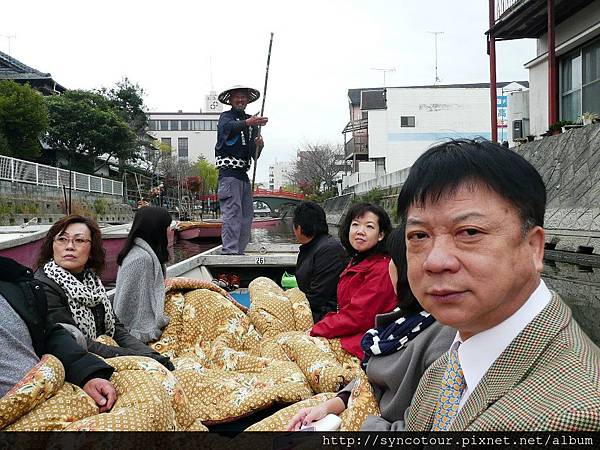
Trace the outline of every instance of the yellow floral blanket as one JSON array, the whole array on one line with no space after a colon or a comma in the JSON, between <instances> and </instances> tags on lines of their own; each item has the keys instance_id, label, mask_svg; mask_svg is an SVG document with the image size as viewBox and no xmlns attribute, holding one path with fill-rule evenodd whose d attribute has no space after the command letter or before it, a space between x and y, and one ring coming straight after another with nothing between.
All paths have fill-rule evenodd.
<instances>
[{"instance_id":1,"label":"yellow floral blanket","mask_svg":"<svg viewBox=\"0 0 600 450\"><path fill-rule=\"evenodd\" d=\"M51 355L44 355L38 364L31 369L25 377L0 399L0 431L81 431L86 430L109 431L172 431L186 429L207 430L194 422L187 400L179 383L175 377L158 363L149 358L128 356L108 359L107 362L116 368L111 380L119 396L110 412L100 414L94 401L80 388L64 381L65 371L59 360Z\"/></svg>"},{"instance_id":2,"label":"yellow floral blanket","mask_svg":"<svg viewBox=\"0 0 600 450\"><path fill-rule=\"evenodd\" d=\"M150 345L156 350L171 357L176 368L175 375L183 388L196 424L202 423L208 425L232 421L274 405L294 404L320 394L331 395L361 374L358 360L343 350L338 340L311 337L306 333L313 325L309 304L304 294L298 289L284 291L268 278L257 278L249 286L251 305L249 309L237 304L225 291L192 279L169 279L165 310L171 319L160 340ZM347 414L347 429L358 429L367 414L376 413L376 404L368 383L359 383L355 391L366 407L354 408L355 415ZM273 425L264 429L279 429L280 423L275 421Z\"/></svg>"}]
</instances>

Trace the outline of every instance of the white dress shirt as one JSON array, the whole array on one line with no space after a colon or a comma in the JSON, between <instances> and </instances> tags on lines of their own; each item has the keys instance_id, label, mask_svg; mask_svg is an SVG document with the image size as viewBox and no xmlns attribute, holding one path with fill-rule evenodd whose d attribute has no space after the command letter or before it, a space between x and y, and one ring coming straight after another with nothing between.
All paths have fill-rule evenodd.
<instances>
[{"instance_id":1,"label":"white dress shirt","mask_svg":"<svg viewBox=\"0 0 600 450\"><path fill-rule=\"evenodd\" d=\"M460 345L458 349L459 360L464 376L466 387L461 398L459 406L459 411L485 374L496 360L516 337L547 305L551 298L551 293L542 279L540 284L525 303L512 315L499 324L475 335L463 342L458 331L452 346L458 341Z\"/></svg>"}]
</instances>

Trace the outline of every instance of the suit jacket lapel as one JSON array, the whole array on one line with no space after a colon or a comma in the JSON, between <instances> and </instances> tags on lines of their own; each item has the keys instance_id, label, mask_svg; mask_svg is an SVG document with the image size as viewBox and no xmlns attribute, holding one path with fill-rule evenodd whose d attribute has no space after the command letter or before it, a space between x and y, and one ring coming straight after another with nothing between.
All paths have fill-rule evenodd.
<instances>
[{"instance_id":1,"label":"suit jacket lapel","mask_svg":"<svg viewBox=\"0 0 600 450\"><path fill-rule=\"evenodd\" d=\"M559 298L554 292L549 303L542 311L511 343L489 369L472 392L455 419L449 427L449 431L464 430L491 405L515 387L525 376L556 335L567 326L571 319L571 313L569 309Z\"/></svg>"}]
</instances>

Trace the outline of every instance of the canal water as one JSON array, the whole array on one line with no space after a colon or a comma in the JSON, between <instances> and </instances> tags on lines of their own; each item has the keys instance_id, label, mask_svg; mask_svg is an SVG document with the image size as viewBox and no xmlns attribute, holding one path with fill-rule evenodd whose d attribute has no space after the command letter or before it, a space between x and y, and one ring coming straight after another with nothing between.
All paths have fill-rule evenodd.
<instances>
[{"instance_id":1,"label":"canal water","mask_svg":"<svg viewBox=\"0 0 600 450\"><path fill-rule=\"evenodd\" d=\"M575 318L583 329L597 345L600 345L600 268L557 261L545 260L543 277L550 289L556 291L571 308ZM252 242L267 243L291 243L295 241L292 229L291 220L287 219L272 227L252 229ZM174 244L173 255L169 264L181 261L220 244L220 241L204 242L179 241ZM337 230L332 228L331 233L337 236Z\"/></svg>"}]
</instances>

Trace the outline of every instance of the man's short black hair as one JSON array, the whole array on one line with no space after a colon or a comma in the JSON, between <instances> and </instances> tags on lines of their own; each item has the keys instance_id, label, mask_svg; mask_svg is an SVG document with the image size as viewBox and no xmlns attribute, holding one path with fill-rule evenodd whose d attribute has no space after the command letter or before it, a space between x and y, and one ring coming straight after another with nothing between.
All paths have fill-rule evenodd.
<instances>
[{"instance_id":1,"label":"man's short black hair","mask_svg":"<svg viewBox=\"0 0 600 450\"><path fill-rule=\"evenodd\" d=\"M454 140L436 145L419 157L412 167L399 195L397 211L399 220L404 221L411 205L422 206L430 201L435 203L444 195L455 193L461 186L480 183L486 186L510 203L517 211L522 221L522 229L524 233L537 225L543 227L546 202L546 191L544 182L535 168L519 154L498 144L482 139L476 140Z\"/></svg>"},{"instance_id":2,"label":"man's short black hair","mask_svg":"<svg viewBox=\"0 0 600 450\"><path fill-rule=\"evenodd\" d=\"M293 220L293 227L300 227L303 234L307 237L311 238L328 233L328 226L325 213L321 206L316 203L308 201L303 202L294 209Z\"/></svg>"},{"instance_id":3,"label":"man's short black hair","mask_svg":"<svg viewBox=\"0 0 600 450\"><path fill-rule=\"evenodd\" d=\"M377 205L369 203L359 203L352 206L343 219L339 229L339 239L350 256L357 252L352 246L349 239L350 228L353 220L357 218L363 217L366 213L370 212L376 215L378 219L379 230L384 236L382 240L378 242L373 251L376 253L383 253L387 254L387 239L392 229L391 221L386 211L381 207Z\"/></svg>"}]
</instances>

